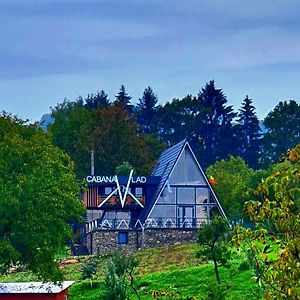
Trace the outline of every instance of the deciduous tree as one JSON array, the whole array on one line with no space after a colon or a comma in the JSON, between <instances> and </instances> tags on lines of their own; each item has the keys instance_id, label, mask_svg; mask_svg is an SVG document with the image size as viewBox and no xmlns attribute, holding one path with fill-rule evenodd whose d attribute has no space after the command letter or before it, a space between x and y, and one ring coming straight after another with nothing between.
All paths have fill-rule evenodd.
<instances>
[{"instance_id":1,"label":"deciduous tree","mask_svg":"<svg viewBox=\"0 0 300 300\"><path fill-rule=\"evenodd\" d=\"M134 273L136 268L138 264L138 261L132 257L123 255L122 253L115 253L110 257L108 259L105 277L104 299L111 300L128 300L130 294L129 290L131 289L139 300L141 299L136 288L134 284Z\"/></svg>"},{"instance_id":2,"label":"deciduous tree","mask_svg":"<svg viewBox=\"0 0 300 300\"><path fill-rule=\"evenodd\" d=\"M94 110L89 110L83 105L77 106L72 101L68 101L63 108L59 103L52 111L52 115L54 122L48 126L48 131L52 136L54 144L65 152L71 157L75 164L75 171L79 179L84 177L89 173L90 159L90 151L93 149L90 143L90 136L93 129L93 122Z\"/></svg>"},{"instance_id":3,"label":"deciduous tree","mask_svg":"<svg viewBox=\"0 0 300 300\"><path fill-rule=\"evenodd\" d=\"M204 225L198 232L197 240L200 245L200 249L198 253L199 256L203 256L210 260L212 260L214 264L214 269L217 283L221 283L220 275L219 274L218 263L225 264L229 256L227 249L227 245L229 234L230 229L227 220L221 217L217 216L208 224Z\"/></svg>"},{"instance_id":4,"label":"deciduous tree","mask_svg":"<svg viewBox=\"0 0 300 300\"><path fill-rule=\"evenodd\" d=\"M73 171L73 166L69 157L56 147L52 145L48 136L42 129L37 129L36 125L27 125L22 121L7 115L1 115L0 120L0 255L0 272L6 272L12 265L21 265L39 275L44 279L58 280L62 277L54 260L54 256L66 243L72 236L71 224L74 220L79 220L84 212L80 198L80 190Z\"/></svg>"},{"instance_id":5,"label":"deciduous tree","mask_svg":"<svg viewBox=\"0 0 300 300\"><path fill-rule=\"evenodd\" d=\"M49 126L49 131L53 138L54 143L68 154L74 160L76 173L79 178L84 178L90 171L90 154L91 150L95 150L95 169L98 174L102 174L109 175L114 174L115 168L124 161L130 162L139 174L147 174L151 171L156 159L159 157L160 151L164 149L159 141L153 136L144 135L140 133L138 126L133 115L126 110L121 103L117 102L106 108L102 107L90 110L83 106L77 107L71 103L67 105L68 109L60 109L60 106L53 110L54 123Z\"/></svg>"},{"instance_id":6,"label":"deciduous tree","mask_svg":"<svg viewBox=\"0 0 300 300\"><path fill-rule=\"evenodd\" d=\"M264 136L263 141L263 155L262 159L265 166L271 163L276 163L281 155L285 153L287 149L294 147L298 143L300 142L300 106L296 101L292 100L288 102L287 101L281 102L268 114L263 123L267 131Z\"/></svg>"},{"instance_id":7,"label":"deciduous tree","mask_svg":"<svg viewBox=\"0 0 300 300\"><path fill-rule=\"evenodd\" d=\"M154 165L154 162L151 158L151 149L147 146L145 138L138 135L138 127L133 116L118 102L107 109L103 110L96 110L95 113L93 128L90 138L90 144L95 151L95 167L97 172L101 172L101 174L113 174L117 166L118 166L124 161L129 162L134 168L138 174L148 174L152 169Z\"/></svg>"},{"instance_id":8,"label":"deciduous tree","mask_svg":"<svg viewBox=\"0 0 300 300\"><path fill-rule=\"evenodd\" d=\"M254 170L247 166L245 162L240 157L236 157L230 156L228 159L215 162L213 165L209 166L206 172L208 176L213 176L218 184L213 185L213 188L216 193L221 204L226 214L230 218L241 218L243 210L244 204L249 199L246 195L246 191L248 190L251 178L254 174Z\"/></svg>"},{"instance_id":9,"label":"deciduous tree","mask_svg":"<svg viewBox=\"0 0 300 300\"><path fill-rule=\"evenodd\" d=\"M285 162L279 165L276 172L270 176L256 188L253 194L255 200L247 202L245 206L245 211L249 217L256 224L256 229L237 228L236 234L233 239L234 243L238 246L246 245L247 249L253 258L254 265L257 275L257 280L263 282L267 288L266 298L277 299L300 299L300 223L300 175L300 144L294 149L289 151Z\"/></svg>"}]
</instances>

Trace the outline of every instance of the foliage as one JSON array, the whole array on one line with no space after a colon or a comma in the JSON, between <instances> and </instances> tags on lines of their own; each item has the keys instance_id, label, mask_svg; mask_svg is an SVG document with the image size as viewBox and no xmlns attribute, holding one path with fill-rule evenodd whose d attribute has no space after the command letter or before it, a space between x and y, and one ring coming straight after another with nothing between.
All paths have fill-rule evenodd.
<instances>
[{"instance_id":1,"label":"foliage","mask_svg":"<svg viewBox=\"0 0 300 300\"><path fill-rule=\"evenodd\" d=\"M118 93L115 97L115 102L116 102L122 105L124 109L129 110L127 111L132 112L132 110L133 106L130 104L130 100L133 98L127 94L129 93L127 93L124 85L121 85L120 89Z\"/></svg>"},{"instance_id":2,"label":"foliage","mask_svg":"<svg viewBox=\"0 0 300 300\"><path fill-rule=\"evenodd\" d=\"M117 166L116 169L115 174L118 175L124 175L128 176L130 174L131 170L134 170L133 166L128 162L126 161L124 161L121 165Z\"/></svg>"},{"instance_id":3,"label":"foliage","mask_svg":"<svg viewBox=\"0 0 300 300\"><path fill-rule=\"evenodd\" d=\"M236 147L235 130L232 121L236 115L233 111L232 106L226 106L227 100L221 89L217 89L213 80L208 83L201 90L197 96L188 95L181 99L173 99L172 102L168 102L163 106L159 106L155 119L158 125L158 131L160 139L164 141L169 145L173 145L183 139L187 138L192 146L204 167L205 167L217 160L224 158L231 154L235 153Z\"/></svg>"},{"instance_id":4,"label":"foliage","mask_svg":"<svg viewBox=\"0 0 300 300\"><path fill-rule=\"evenodd\" d=\"M96 275L99 263L99 262L98 258L95 258L93 257L89 259L84 263L83 264L81 270L81 278L82 280L89 279L92 287L92 280L95 276Z\"/></svg>"},{"instance_id":5,"label":"foliage","mask_svg":"<svg viewBox=\"0 0 300 300\"><path fill-rule=\"evenodd\" d=\"M158 132L160 139L164 141L169 145L174 144L188 137L192 137L194 130L194 120L197 110L195 97L188 95L181 99L173 99L172 102L168 102L163 106L159 106L157 112L155 119L158 127Z\"/></svg>"},{"instance_id":6,"label":"foliage","mask_svg":"<svg viewBox=\"0 0 300 300\"><path fill-rule=\"evenodd\" d=\"M117 166L126 161L132 165L138 174L148 174L152 169L154 165L154 161L150 159L151 149L147 146L145 138L138 134L138 126L133 116L128 111L124 109L122 105L118 103L104 110L96 110L94 120L92 133L89 136L90 140L89 142L95 150L95 170L101 170L102 175L112 174Z\"/></svg>"},{"instance_id":7,"label":"foliage","mask_svg":"<svg viewBox=\"0 0 300 300\"><path fill-rule=\"evenodd\" d=\"M108 97L108 95L103 91L105 90L101 90L101 91L96 93L95 95L93 94L89 94L85 100L86 102L85 107L89 109L96 109L100 107L105 108L109 107L110 103Z\"/></svg>"},{"instance_id":8,"label":"foliage","mask_svg":"<svg viewBox=\"0 0 300 300\"><path fill-rule=\"evenodd\" d=\"M252 103L252 99L246 96L242 104L242 106L238 115L238 126L239 148L239 155L245 160L246 164L255 169L258 169L258 164L260 152L261 140L261 134L259 125L259 121L257 117L255 112L255 108Z\"/></svg>"},{"instance_id":9,"label":"foliage","mask_svg":"<svg viewBox=\"0 0 300 300\"><path fill-rule=\"evenodd\" d=\"M72 236L71 223L76 220L80 220L84 211L79 196L79 186L75 178L71 161L62 151L52 145L48 135L34 125L27 125L22 121L8 115L1 115L0 120L0 243L0 272L5 272L15 265L21 265L39 275L44 279L61 280L61 274L54 260L56 254Z\"/></svg>"},{"instance_id":10,"label":"foliage","mask_svg":"<svg viewBox=\"0 0 300 300\"><path fill-rule=\"evenodd\" d=\"M65 100L52 109L52 116L56 121L50 127L54 143L69 154L74 161L76 173L80 178L85 177L89 170L89 162L90 152L94 146L95 130L99 131L98 124L104 122L98 119L106 114L105 121L112 116L111 106L120 106L129 113L127 117L133 119L128 123L135 123L135 127L131 133L139 139L148 140L147 134L151 134L150 140L155 141L156 150L152 151L151 147L147 147L152 163L156 160L163 145L172 145L187 138L203 167L210 165L218 160L225 159L230 155L241 156L250 167L256 169L260 166L266 166L277 161L280 156L290 147L299 142L299 123L300 114L299 106L295 100L281 102L268 115L264 121L265 130L261 131L252 100L246 95L238 114L234 112L231 106L227 104L227 99L223 91L215 86L215 82L211 80L202 88L196 96L189 94L181 99L176 98L163 105L157 106L157 98L151 87L147 87L135 107L130 103L131 98L127 93L123 84L120 89L113 105L109 102L107 94L102 90L94 94L89 94L84 100L81 96L75 101L69 101ZM110 171L106 170L107 164L98 163L102 174L108 174L125 159L135 166L129 159L117 157L117 162ZM148 163L143 172L149 171ZM108 126L113 127L113 122L108 122ZM114 142L114 149L120 146ZM95 111L103 111L100 115ZM113 136L118 134L113 131ZM140 151L138 146L135 151ZM124 128L118 128L119 132ZM119 154L114 152L114 156Z\"/></svg>"},{"instance_id":11,"label":"foliage","mask_svg":"<svg viewBox=\"0 0 300 300\"><path fill-rule=\"evenodd\" d=\"M249 261L250 260L245 260L241 262L239 266L239 270L248 270L250 268Z\"/></svg>"},{"instance_id":12,"label":"foliage","mask_svg":"<svg viewBox=\"0 0 300 300\"><path fill-rule=\"evenodd\" d=\"M263 162L265 166L271 163L276 163L279 159L285 153L287 149L294 147L299 142L300 136L300 106L296 101L292 100L288 102L287 101L281 102L267 115L263 122L265 127L267 131L264 136L263 141Z\"/></svg>"},{"instance_id":13,"label":"foliage","mask_svg":"<svg viewBox=\"0 0 300 300\"><path fill-rule=\"evenodd\" d=\"M229 229L229 225L227 220L221 217L217 216L208 224L204 225L204 227L199 230L198 229L197 240L200 245L198 256L203 256L210 260L213 260L214 265L214 269L217 283L221 283L220 279L218 267L218 263L224 264L227 262L229 255L227 248L227 243L230 230Z\"/></svg>"},{"instance_id":14,"label":"foliage","mask_svg":"<svg viewBox=\"0 0 300 300\"><path fill-rule=\"evenodd\" d=\"M52 117L54 118L54 122L48 126L49 133L52 135L53 143L68 154L72 159L74 161L75 171L79 179L85 177L88 173L90 161L90 152L92 148L89 141L89 136L91 133L93 124L92 111L90 111L82 105L77 105L72 102L66 102L62 108L62 105L57 105L52 111Z\"/></svg>"},{"instance_id":15,"label":"foliage","mask_svg":"<svg viewBox=\"0 0 300 300\"><path fill-rule=\"evenodd\" d=\"M201 89L197 96L188 95L181 99L173 99L172 102L168 102L163 106L159 105L155 119L158 127L158 133L161 140L165 141L168 145L172 145L186 138L188 139L204 167L219 159L225 158L230 154L236 153L237 143L235 136L235 129L233 125L233 120L237 114L233 110L232 106L227 106L227 99L221 89L216 89L213 79Z\"/></svg>"},{"instance_id":16,"label":"foliage","mask_svg":"<svg viewBox=\"0 0 300 300\"><path fill-rule=\"evenodd\" d=\"M224 284L208 283L206 286L207 293L207 297L204 299L211 300L224 300L230 288L230 285L226 284Z\"/></svg>"},{"instance_id":17,"label":"foliage","mask_svg":"<svg viewBox=\"0 0 300 300\"><path fill-rule=\"evenodd\" d=\"M129 299L129 292L128 287L130 287L137 297L140 299L138 292L134 285L134 271L137 266L137 261L132 257L126 256L120 253L114 253L108 260L106 273L105 276L105 291L103 299L110 300L120 300ZM129 280L126 278L129 277Z\"/></svg>"},{"instance_id":18,"label":"foliage","mask_svg":"<svg viewBox=\"0 0 300 300\"><path fill-rule=\"evenodd\" d=\"M157 105L158 99L156 95L154 93L151 87L148 87L144 90L142 98L140 98L135 110L135 113L137 117L138 124L140 125L142 133L143 132L149 134L157 131L156 124L157 123L153 122L157 111Z\"/></svg>"},{"instance_id":19,"label":"foliage","mask_svg":"<svg viewBox=\"0 0 300 300\"><path fill-rule=\"evenodd\" d=\"M245 206L245 211L256 225L256 230L253 231L245 228L237 228L233 241L236 245L247 247L253 258L254 265L257 275L257 280L265 284L268 291L265 296L272 299L300 299L300 284L299 280L300 276L300 201L300 144L294 149L289 151L286 159L286 163L280 165L279 169L258 186L254 193L257 200L247 202Z\"/></svg>"},{"instance_id":20,"label":"foliage","mask_svg":"<svg viewBox=\"0 0 300 300\"><path fill-rule=\"evenodd\" d=\"M198 154L201 159L202 165L206 166L209 165L215 161L225 158L230 154L234 154L235 145L234 132L234 128L232 122L236 115L236 114L233 110L232 106L226 106L227 102L226 96L224 94L221 89L217 89L213 80L212 80L204 86L199 93L197 99L198 112L196 120L196 134L198 139L202 144L202 149L199 149Z\"/></svg>"},{"instance_id":21,"label":"foliage","mask_svg":"<svg viewBox=\"0 0 300 300\"><path fill-rule=\"evenodd\" d=\"M213 176L217 183L213 187L214 190L225 212L229 218L241 218L244 204L246 202L247 198L246 192L249 187L249 182L254 174L254 170L248 167L244 161L240 157L236 157L230 156L228 159L215 162L214 164L209 167L206 172L208 176Z\"/></svg>"},{"instance_id":22,"label":"foliage","mask_svg":"<svg viewBox=\"0 0 300 300\"><path fill-rule=\"evenodd\" d=\"M53 143L69 154L74 161L76 173L79 178L83 178L89 173L90 165L90 152L93 148L95 155L95 171L105 175L110 175L114 173L116 167L120 165L123 161L128 161L136 170L139 174L148 174L152 169L155 161L160 153L161 145L155 138L150 138L139 134L138 126L133 116L119 103L111 105L107 108L100 107L92 110L88 109L82 105L78 106L70 103L62 106L58 106L53 110L52 114L55 120L53 124L49 126L49 132L53 135Z\"/></svg>"},{"instance_id":23,"label":"foliage","mask_svg":"<svg viewBox=\"0 0 300 300\"><path fill-rule=\"evenodd\" d=\"M143 138L147 147L149 150L148 159L153 162L156 162L158 159L161 153L166 149L166 145L165 142L161 141L163 142L159 141L159 139L157 133L153 133L145 135L144 134Z\"/></svg>"},{"instance_id":24,"label":"foliage","mask_svg":"<svg viewBox=\"0 0 300 300\"><path fill-rule=\"evenodd\" d=\"M135 285L142 300L152 300L152 291L164 290L167 291L180 291L182 298L187 299L193 295L199 300L207 298L208 293L212 293L215 285L213 280L214 272L210 263L208 264L195 258L195 254L197 250L197 244L192 244L176 245L153 248L141 249L133 254L135 258L139 261L139 265L135 270ZM260 299L261 291L255 282L252 270L239 270L238 267L242 258L237 255L233 255L229 267L220 266L220 276L222 279L222 285L229 288L225 298L228 300L253 300ZM81 266L84 261L89 259L89 257L82 257L78 258L79 262L70 264L62 264L64 275L66 280L77 280L69 289L69 300L91 300L102 299L103 295L104 285L103 279L107 255L99 256L99 268L97 273L93 280L93 284L92 289L89 282L80 280L81 272ZM30 273L17 272L0 277L0 281L5 282L30 281L36 281L38 278L32 278ZM133 291L130 295L130 299L138 300Z\"/></svg>"},{"instance_id":25,"label":"foliage","mask_svg":"<svg viewBox=\"0 0 300 300\"><path fill-rule=\"evenodd\" d=\"M183 298L180 292L176 289L171 289L167 290L161 289L160 290L156 290L151 292L153 299L158 299L156 300L163 299L174 300L179 299L177 300L188 299L197 299L194 297L187 297Z\"/></svg>"}]
</instances>

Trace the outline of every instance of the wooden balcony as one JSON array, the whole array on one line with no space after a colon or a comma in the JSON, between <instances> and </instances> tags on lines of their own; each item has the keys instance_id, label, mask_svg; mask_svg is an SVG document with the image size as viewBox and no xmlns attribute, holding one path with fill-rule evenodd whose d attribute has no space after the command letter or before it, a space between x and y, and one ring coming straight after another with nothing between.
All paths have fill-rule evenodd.
<instances>
[{"instance_id":1,"label":"wooden balcony","mask_svg":"<svg viewBox=\"0 0 300 300\"><path fill-rule=\"evenodd\" d=\"M97 188L93 187L88 190L89 191L84 192L83 198L84 206L88 209L99 209L99 205L101 205L100 209L105 208L120 208L121 206L121 202L119 197L115 195L111 197L102 205L101 204L106 198L106 196L102 196L97 194ZM131 208L140 207L140 205L129 195L127 195L124 208L125 207ZM140 203L144 206L145 206L145 196L136 196L136 197Z\"/></svg>"}]
</instances>

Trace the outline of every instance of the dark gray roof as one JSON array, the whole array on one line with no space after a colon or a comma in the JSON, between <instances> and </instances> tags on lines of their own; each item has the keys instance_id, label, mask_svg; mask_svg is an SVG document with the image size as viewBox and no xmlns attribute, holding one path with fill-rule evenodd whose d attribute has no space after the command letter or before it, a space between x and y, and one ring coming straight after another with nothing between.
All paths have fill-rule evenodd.
<instances>
[{"instance_id":1,"label":"dark gray roof","mask_svg":"<svg viewBox=\"0 0 300 300\"><path fill-rule=\"evenodd\" d=\"M140 221L146 219L150 211L161 191L169 177L172 170L175 164L186 144L187 140L185 139L164 151L161 155L151 175L152 176L157 176L161 177L160 181L157 187L152 199L149 199L149 201L143 210L140 216Z\"/></svg>"}]
</instances>

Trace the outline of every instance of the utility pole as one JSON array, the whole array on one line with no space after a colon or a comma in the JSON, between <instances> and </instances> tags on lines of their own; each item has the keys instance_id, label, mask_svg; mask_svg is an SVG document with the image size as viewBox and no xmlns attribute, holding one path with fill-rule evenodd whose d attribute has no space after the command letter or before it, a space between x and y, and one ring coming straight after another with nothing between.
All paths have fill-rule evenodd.
<instances>
[{"instance_id":1,"label":"utility pole","mask_svg":"<svg viewBox=\"0 0 300 300\"><path fill-rule=\"evenodd\" d=\"M91 175L94 176L95 174L95 165L94 162L95 164L94 159L94 150L91 150Z\"/></svg>"}]
</instances>

